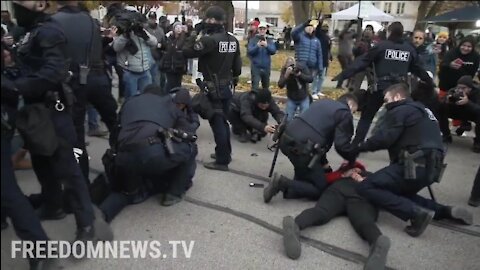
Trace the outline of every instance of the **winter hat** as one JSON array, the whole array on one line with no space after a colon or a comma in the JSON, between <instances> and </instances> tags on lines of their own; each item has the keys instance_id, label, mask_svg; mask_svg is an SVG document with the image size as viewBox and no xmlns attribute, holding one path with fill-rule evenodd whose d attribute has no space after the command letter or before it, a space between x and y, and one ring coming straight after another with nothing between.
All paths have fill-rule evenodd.
<instances>
[{"instance_id":1,"label":"winter hat","mask_svg":"<svg viewBox=\"0 0 480 270\"><path fill-rule=\"evenodd\" d=\"M173 98L173 101L178 104L186 104L188 107L191 103L191 99L189 91L185 88L181 87L177 87L171 90L170 91L170 92Z\"/></svg>"},{"instance_id":2,"label":"winter hat","mask_svg":"<svg viewBox=\"0 0 480 270\"><path fill-rule=\"evenodd\" d=\"M182 26L182 23L180 22L175 22L174 24L173 22L172 29L175 30L175 27L178 26Z\"/></svg>"},{"instance_id":3,"label":"winter hat","mask_svg":"<svg viewBox=\"0 0 480 270\"><path fill-rule=\"evenodd\" d=\"M457 84L461 84L466 86L470 88L474 88L473 78L469 75L465 75L461 77L460 78L457 82Z\"/></svg>"},{"instance_id":4,"label":"winter hat","mask_svg":"<svg viewBox=\"0 0 480 270\"><path fill-rule=\"evenodd\" d=\"M272 98L270 91L267 89L261 89L257 91L256 91L255 95L255 99L256 103L261 103L265 104L266 103L270 103L270 102Z\"/></svg>"}]
</instances>

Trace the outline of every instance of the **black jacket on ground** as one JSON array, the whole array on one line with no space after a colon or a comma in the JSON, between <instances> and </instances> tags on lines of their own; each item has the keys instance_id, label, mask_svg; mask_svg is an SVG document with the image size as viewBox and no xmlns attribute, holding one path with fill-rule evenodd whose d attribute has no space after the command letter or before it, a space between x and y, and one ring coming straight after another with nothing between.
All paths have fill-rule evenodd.
<instances>
[{"instance_id":1,"label":"black jacket on ground","mask_svg":"<svg viewBox=\"0 0 480 270\"><path fill-rule=\"evenodd\" d=\"M240 117L244 123L248 126L264 133L264 129L268 121L269 112L277 122L280 123L284 117L284 113L280 110L278 106L272 98L269 105L268 110L261 110L257 105L255 101L255 92L245 92L241 93L239 92L234 94L231 104L231 108L232 112L236 112L240 114Z\"/></svg>"},{"instance_id":2,"label":"black jacket on ground","mask_svg":"<svg viewBox=\"0 0 480 270\"><path fill-rule=\"evenodd\" d=\"M294 101L302 101L306 99L308 95L308 83L313 82L313 77L309 69L306 65L301 62L298 62L296 68L300 71L300 75L296 76L293 71L288 78L285 78L285 74L287 67L282 68L278 84L279 88L287 87L287 97Z\"/></svg>"}]
</instances>

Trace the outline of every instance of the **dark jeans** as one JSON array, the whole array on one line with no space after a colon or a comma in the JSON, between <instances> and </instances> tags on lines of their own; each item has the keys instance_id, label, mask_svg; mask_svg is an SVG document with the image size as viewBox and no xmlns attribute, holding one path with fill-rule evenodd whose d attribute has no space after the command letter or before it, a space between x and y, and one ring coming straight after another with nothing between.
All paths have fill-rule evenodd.
<instances>
[{"instance_id":1,"label":"dark jeans","mask_svg":"<svg viewBox=\"0 0 480 270\"><path fill-rule=\"evenodd\" d=\"M73 110L73 120L77 136L77 141L74 147L81 149L83 152L79 159L82 172L89 185L89 166L88 155L85 144L85 119L87 104L91 104L97 110L100 115L102 120L106 125L111 134L117 122L117 104L111 92L111 84L106 74L89 74L86 85L81 85L77 82L73 82L72 86L76 99ZM113 135L111 139L113 141Z\"/></svg>"},{"instance_id":2,"label":"dark jeans","mask_svg":"<svg viewBox=\"0 0 480 270\"><path fill-rule=\"evenodd\" d=\"M77 141L77 137L71 116L66 112L58 112L54 110L52 113L52 120L59 142L59 146L52 156L43 156L31 154L32 165L36 175L41 185L42 200L45 202L45 206L49 209L57 209L63 207L62 184L63 184L65 194L69 204L75 217L78 228L92 225L94 217L93 210L86 182L83 176L79 166L73 154L73 146Z\"/></svg>"},{"instance_id":3,"label":"dark jeans","mask_svg":"<svg viewBox=\"0 0 480 270\"><path fill-rule=\"evenodd\" d=\"M170 90L176 87L180 87L182 84L182 76L184 76L180 73L166 73L166 82L165 86L164 93L168 94Z\"/></svg>"},{"instance_id":4,"label":"dark jeans","mask_svg":"<svg viewBox=\"0 0 480 270\"><path fill-rule=\"evenodd\" d=\"M13 226L18 237L22 240L30 240L34 241L39 240L48 240L48 238L40 223L40 221L32 206L19 187L16 180L11 159L11 139L2 134L1 141L1 205L2 219L7 216L11 219Z\"/></svg>"},{"instance_id":5,"label":"dark jeans","mask_svg":"<svg viewBox=\"0 0 480 270\"><path fill-rule=\"evenodd\" d=\"M418 205L439 213L443 205L438 204L432 200L427 199L417 195L420 190L431 184L426 181L425 168L421 167L417 167L416 171L417 179L404 179L403 174L404 169L403 165L394 163L374 173L358 185L358 193L362 196L366 198L375 205L385 209L394 215L405 221L415 217L415 207Z\"/></svg>"},{"instance_id":6,"label":"dark jeans","mask_svg":"<svg viewBox=\"0 0 480 270\"><path fill-rule=\"evenodd\" d=\"M354 139L353 138L353 143L357 144L364 141L367 135L372 122L377 112L383 104L384 100L383 89L378 89L377 91L372 93L367 96L366 104L363 111L362 111L360 119L358 123Z\"/></svg>"},{"instance_id":7,"label":"dark jeans","mask_svg":"<svg viewBox=\"0 0 480 270\"><path fill-rule=\"evenodd\" d=\"M480 166L479 168L476 175L472 189L471 194L471 198L476 199L480 199Z\"/></svg>"},{"instance_id":8,"label":"dark jeans","mask_svg":"<svg viewBox=\"0 0 480 270\"><path fill-rule=\"evenodd\" d=\"M313 226L319 226L328 223L332 218L343 215L347 215L351 224L357 233L371 245L374 244L381 233L375 222L378 216L378 210L370 203L355 191L357 183L349 178L339 180L334 183L325 190L314 207L305 210L295 218L295 222L299 226L300 230Z\"/></svg>"},{"instance_id":9,"label":"dark jeans","mask_svg":"<svg viewBox=\"0 0 480 270\"><path fill-rule=\"evenodd\" d=\"M343 71L349 67L352 63L353 62L353 58L352 56L348 56L338 55L337 57L341 66L342 71ZM343 83L343 80L338 80L337 85L337 87L342 87ZM350 85L350 80L349 78L347 85Z\"/></svg>"},{"instance_id":10,"label":"dark jeans","mask_svg":"<svg viewBox=\"0 0 480 270\"><path fill-rule=\"evenodd\" d=\"M230 102L230 98L228 99L212 99L213 105L216 109L220 110L224 113L215 113L213 117L209 119L209 123L212 129L216 145L215 149L216 159L216 164L221 164L228 165L231 160L231 152L232 152L230 140L230 128L226 118L229 112Z\"/></svg>"},{"instance_id":11,"label":"dark jeans","mask_svg":"<svg viewBox=\"0 0 480 270\"><path fill-rule=\"evenodd\" d=\"M327 183L322 162L317 162L312 168L308 168L308 165L311 159L311 156L303 154L297 155L288 150L288 143L283 137L280 141L280 150L287 156L294 167L294 181L288 181L286 186L283 191L284 199L307 198L313 200L317 200L325 189L327 188ZM321 160L326 160L325 155Z\"/></svg>"},{"instance_id":12,"label":"dark jeans","mask_svg":"<svg viewBox=\"0 0 480 270\"><path fill-rule=\"evenodd\" d=\"M262 89L269 89L270 81L270 69L259 68L253 65L251 65L252 90L255 91L259 89L260 80L262 85Z\"/></svg>"},{"instance_id":13,"label":"dark jeans","mask_svg":"<svg viewBox=\"0 0 480 270\"><path fill-rule=\"evenodd\" d=\"M474 143L480 143L480 112L476 112L470 107L466 105L462 106L450 103L440 103L440 117L439 122L442 133L445 136L450 135L450 130L449 125L448 118L457 119L467 121L471 121L475 122L475 136Z\"/></svg>"}]
</instances>

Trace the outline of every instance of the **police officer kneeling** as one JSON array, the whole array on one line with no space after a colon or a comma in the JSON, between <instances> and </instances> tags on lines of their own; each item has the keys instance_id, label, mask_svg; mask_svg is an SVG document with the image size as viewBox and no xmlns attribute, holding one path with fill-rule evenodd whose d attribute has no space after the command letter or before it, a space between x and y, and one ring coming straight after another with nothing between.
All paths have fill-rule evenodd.
<instances>
[{"instance_id":1,"label":"police officer kneeling","mask_svg":"<svg viewBox=\"0 0 480 270\"><path fill-rule=\"evenodd\" d=\"M189 183L189 161L192 154L192 147L191 142L195 140L196 136L187 136L183 138L177 131L183 133L182 128L189 125L185 115L175 104L170 95L163 95L159 87L151 85L146 88L144 93L132 97L124 103L119 115L120 124L116 146L118 150L115 159L115 186L114 191L118 191L126 196L129 204L138 203L146 199L151 192L148 188L147 180L154 185L162 185L168 180L165 199L161 204L166 205L173 205L172 201L179 202ZM106 216L107 220L111 220L118 210L118 206L107 198L100 207ZM168 173L169 177L164 177Z\"/></svg>"},{"instance_id":2,"label":"police officer kneeling","mask_svg":"<svg viewBox=\"0 0 480 270\"><path fill-rule=\"evenodd\" d=\"M403 220L411 220L411 225L406 227L405 231L411 236L416 237L422 234L434 215L430 210L435 211L435 219L451 218L467 224L472 223L472 214L458 207L449 207L438 204L434 201L418 196L417 192L436 181L440 181L443 165L444 153L441 134L437 121L432 112L419 103L412 101L409 97L409 90L405 84L400 83L391 86L385 90L385 99L387 112L384 127L376 133L365 142L359 144L355 151L361 152L388 149L390 158L390 165L376 172L361 183L358 187L359 194Z\"/></svg>"},{"instance_id":3,"label":"police officer kneeling","mask_svg":"<svg viewBox=\"0 0 480 270\"><path fill-rule=\"evenodd\" d=\"M231 107L228 118L232 126L232 133L239 135L239 142L246 142L250 140L254 143L261 140L266 134L275 132L275 126L268 124L268 114L271 113L275 120L280 124L284 116L284 114L272 98L270 91L267 89L262 89L255 92L254 91L239 93L235 93L231 103Z\"/></svg>"},{"instance_id":4,"label":"police officer kneeling","mask_svg":"<svg viewBox=\"0 0 480 270\"><path fill-rule=\"evenodd\" d=\"M264 200L267 204L279 191L283 191L284 198L288 199L299 198L307 198L313 200L317 200L328 185L325 176L325 167L329 168L326 154L334 142L336 151L345 159L351 162L355 161L356 156L351 154L352 146L350 142L353 134L353 118L352 114L357 110L358 105L356 97L352 94L345 94L336 101L327 99L317 101L312 104L309 109L291 121L287 123L285 130L281 136L279 144L280 149L289 159L294 167L295 172L294 179L299 181L291 181L282 175L278 177L275 173L271 182L264 190Z\"/></svg>"}]
</instances>

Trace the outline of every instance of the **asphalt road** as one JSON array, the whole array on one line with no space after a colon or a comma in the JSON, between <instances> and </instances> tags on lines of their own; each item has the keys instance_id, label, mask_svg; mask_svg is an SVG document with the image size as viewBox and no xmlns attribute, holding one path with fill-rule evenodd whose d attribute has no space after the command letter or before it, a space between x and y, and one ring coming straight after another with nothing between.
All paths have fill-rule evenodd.
<instances>
[{"instance_id":1,"label":"asphalt road","mask_svg":"<svg viewBox=\"0 0 480 270\"><path fill-rule=\"evenodd\" d=\"M168 257L161 259L64 259L59 263L67 269L315 269L362 269L364 260L368 253L368 245L357 236L345 217L338 217L325 226L310 228L301 233L304 237L302 255L298 261L289 260L284 254L280 229L283 216L299 214L303 209L313 206L314 202L299 200L285 200L278 194L269 205L263 203L262 188L249 187L250 182L266 184L266 179L273 154L267 148L268 139L256 144L241 144L232 137L233 161L230 166L231 172L209 171L202 166L200 162L207 161L214 148L213 137L207 122L203 121L199 131L199 147L198 166L193 186L189 191L184 201L171 207L162 207L155 197L141 204L129 206L114 219L111 225L117 240L159 240L165 248L161 250ZM466 203L480 157L469 150L471 138L455 137L447 157L448 167L442 182L433 186L437 199L444 204L464 206L475 213L474 226L446 225L437 223L430 225L420 238L412 238L402 231L406 223L385 212L381 212L378 223L383 233L391 238L392 244L388 259L388 267L395 269L478 269L480 262L480 210L470 207ZM17 239L11 227L1 233L1 269L27 269L27 261L22 259L12 259L10 253L10 241ZM73 216L69 215L65 220L42 222L50 238L73 240L75 227ZM91 179L102 169L100 158L108 145L105 139L88 137L89 144L88 150L91 156ZM26 194L39 191L39 185L32 171L16 171L19 183ZM190 259L184 258L182 251L175 259L167 242L174 240L195 241ZM375 170L387 165L387 153L383 152L363 154L360 159L367 164L369 170ZM293 173L291 164L280 154L276 171L291 177ZM332 150L327 157L334 166L341 162L341 158Z\"/></svg>"}]
</instances>

